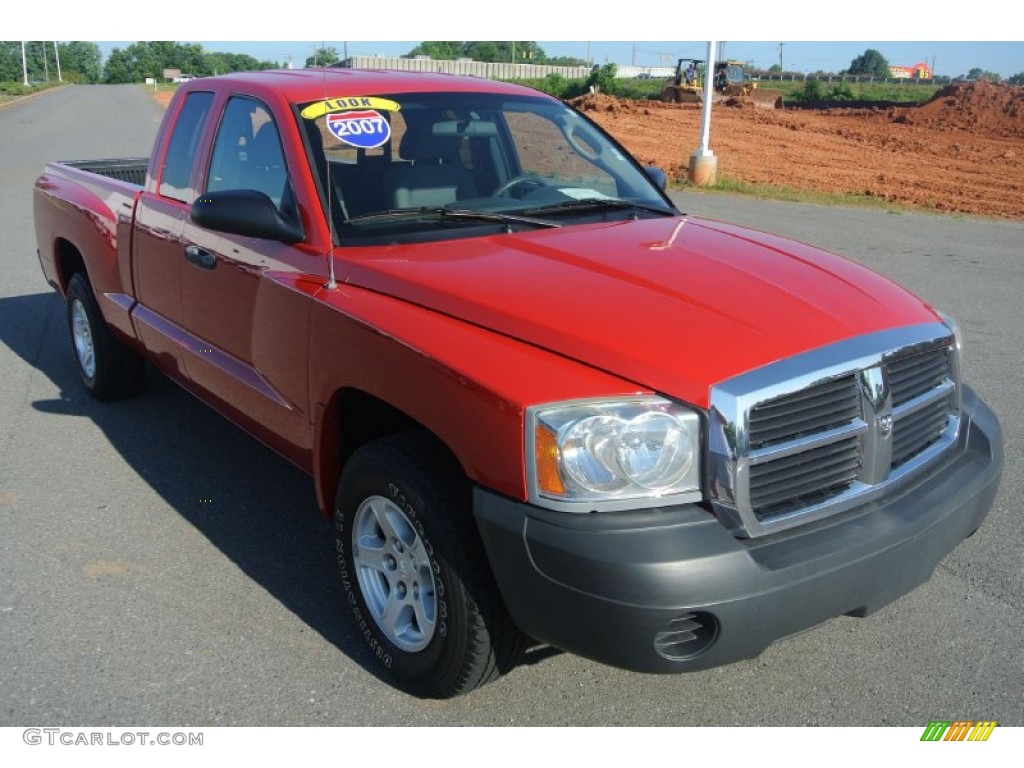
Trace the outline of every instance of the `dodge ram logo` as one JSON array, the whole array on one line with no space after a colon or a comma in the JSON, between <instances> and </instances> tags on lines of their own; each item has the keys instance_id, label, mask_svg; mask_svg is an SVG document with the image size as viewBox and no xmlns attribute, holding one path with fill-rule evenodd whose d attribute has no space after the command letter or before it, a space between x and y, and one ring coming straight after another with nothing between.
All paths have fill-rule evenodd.
<instances>
[{"instance_id":1,"label":"dodge ram logo","mask_svg":"<svg viewBox=\"0 0 1024 768\"><path fill-rule=\"evenodd\" d=\"M878 435L884 438L888 438L892 432L893 424L893 415L890 413L882 413L877 418Z\"/></svg>"}]
</instances>

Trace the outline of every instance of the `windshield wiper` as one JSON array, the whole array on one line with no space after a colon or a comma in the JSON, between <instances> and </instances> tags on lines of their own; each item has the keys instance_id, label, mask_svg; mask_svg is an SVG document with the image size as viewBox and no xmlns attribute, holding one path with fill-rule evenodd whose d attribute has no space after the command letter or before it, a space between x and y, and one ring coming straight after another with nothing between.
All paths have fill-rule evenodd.
<instances>
[{"instance_id":1,"label":"windshield wiper","mask_svg":"<svg viewBox=\"0 0 1024 768\"><path fill-rule=\"evenodd\" d=\"M656 205L616 198L585 198L565 201L523 210L522 214L535 215L554 214L565 211L578 211L608 209L639 209L665 215L677 215L677 211Z\"/></svg>"},{"instance_id":2,"label":"windshield wiper","mask_svg":"<svg viewBox=\"0 0 1024 768\"><path fill-rule=\"evenodd\" d=\"M345 220L345 224L361 223L379 221L412 219L429 217L489 221L509 224L524 224L539 227L553 228L562 227L561 223L519 215L484 211L477 211L469 209L449 208L441 206L395 209L356 216Z\"/></svg>"}]
</instances>

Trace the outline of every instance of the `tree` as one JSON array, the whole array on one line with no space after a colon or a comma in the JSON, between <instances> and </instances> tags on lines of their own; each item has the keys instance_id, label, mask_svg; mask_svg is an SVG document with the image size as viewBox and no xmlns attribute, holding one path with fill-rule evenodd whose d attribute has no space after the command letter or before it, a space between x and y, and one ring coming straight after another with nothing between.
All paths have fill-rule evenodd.
<instances>
[{"instance_id":1,"label":"tree","mask_svg":"<svg viewBox=\"0 0 1024 768\"><path fill-rule=\"evenodd\" d=\"M401 58L414 58L417 56L427 56L432 59L441 60L449 60L458 58L464 55L464 43L460 41L424 41L412 49Z\"/></svg>"},{"instance_id":2,"label":"tree","mask_svg":"<svg viewBox=\"0 0 1024 768\"><path fill-rule=\"evenodd\" d=\"M1024 85L1024 72L1019 72L1009 77L1006 82L1011 85Z\"/></svg>"},{"instance_id":3,"label":"tree","mask_svg":"<svg viewBox=\"0 0 1024 768\"><path fill-rule=\"evenodd\" d=\"M853 59L847 73L854 75L866 75L881 78L888 78L890 75L888 61L880 52L874 49L867 49L864 54Z\"/></svg>"},{"instance_id":4,"label":"tree","mask_svg":"<svg viewBox=\"0 0 1024 768\"><path fill-rule=\"evenodd\" d=\"M180 68L181 58L177 50L179 46L174 42L166 41L140 42L129 45L126 49L113 48L104 67L104 81L108 83L126 83L141 82L148 78L162 79L164 68Z\"/></svg>"},{"instance_id":5,"label":"tree","mask_svg":"<svg viewBox=\"0 0 1024 768\"><path fill-rule=\"evenodd\" d=\"M277 63L268 61L260 61L249 55L223 52L211 52L204 55L204 64L208 74L215 75L231 72L260 70L278 68Z\"/></svg>"},{"instance_id":6,"label":"tree","mask_svg":"<svg viewBox=\"0 0 1024 768\"><path fill-rule=\"evenodd\" d=\"M504 51L500 48L498 43L487 41L477 41L464 43L464 55L476 61L485 62L509 61L512 53Z\"/></svg>"},{"instance_id":7,"label":"tree","mask_svg":"<svg viewBox=\"0 0 1024 768\"><path fill-rule=\"evenodd\" d=\"M543 50L535 41L423 41L402 57L411 58L418 56L427 56L436 60L450 60L465 57L482 62L533 63L549 63Z\"/></svg>"},{"instance_id":8,"label":"tree","mask_svg":"<svg viewBox=\"0 0 1024 768\"><path fill-rule=\"evenodd\" d=\"M593 87L597 92L614 95L616 88L616 83L615 81L617 69L614 63L608 63L602 66L594 65L586 83L587 88Z\"/></svg>"},{"instance_id":9,"label":"tree","mask_svg":"<svg viewBox=\"0 0 1024 768\"><path fill-rule=\"evenodd\" d=\"M21 47L19 42L15 41L0 41L0 82L22 82Z\"/></svg>"},{"instance_id":10,"label":"tree","mask_svg":"<svg viewBox=\"0 0 1024 768\"><path fill-rule=\"evenodd\" d=\"M554 66L576 67L585 66L589 63L585 60L577 57L565 56L547 58L544 63Z\"/></svg>"},{"instance_id":11,"label":"tree","mask_svg":"<svg viewBox=\"0 0 1024 768\"><path fill-rule=\"evenodd\" d=\"M966 75L961 75L959 79L973 80L985 80L997 83L1001 81L1001 76L997 73L986 71L980 68L975 67L975 68L970 69Z\"/></svg>"},{"instance_id":12,"label":"tree","mask_svg":"<svg viewBox=\"0 0 1024 768\"><path fill-rule=\"evenodd\" d=\"M98 45L92 42L72 41L58 44L58 50L62 75L65 80L75 80L86 83L99 83L102 78L102 54Z\"/></svg>"},{"instance_id":13,"label":"tree","mask_svg":"<svg viewBox=\"0 0 1024 768\"><path fill-rule=\"evenodd\" d=\"M164 69L177 69L184 73L200 76L206 76L234 71L272 68L277 65L272 62L258 61L249 55L206 51L198 44L164 41L136 42L125 49L113 48L103 69L103 80L108 83L125 83L140 82L149 77L162 80Z\"/></svg>"},{"instance_id":14,"label":"tree","mask_svg":"<svg viewBox=\"0 0 1024 768\"><path fill-rule=\"evenodd\" d=\"M57 70L53 42L43 41L29 41L24 43L26 65L29 81L57 80ZM22 82L24 76L22 66L22 43L18 41L2 41L0 45L0 81L9 82ZM62 69L64 63L62 54Z\"/></svg>"},{"instance_id":15,"label":"tree","mask_svg":"<svg viewBox=\"0 0 1024 768\"><path fill-rule=\"evenodd\" d=\"M818 78L810 78L805 81L802 91L795 94L795 98L799 101L805 103L816 103L822 101L825 96L823 84Z\"/></svg>"},{"instance_id":16,"label":"tree","mask_svg":"<svg viewBox=\"0 0 1024 768\"><path fill-rule=\"evenodd\" d=\"M305 64L305 68L313 67L328 66L337 62L341 59L334 47L317 48L313 54L306 59Z\"/></svg>"}]
</instances>

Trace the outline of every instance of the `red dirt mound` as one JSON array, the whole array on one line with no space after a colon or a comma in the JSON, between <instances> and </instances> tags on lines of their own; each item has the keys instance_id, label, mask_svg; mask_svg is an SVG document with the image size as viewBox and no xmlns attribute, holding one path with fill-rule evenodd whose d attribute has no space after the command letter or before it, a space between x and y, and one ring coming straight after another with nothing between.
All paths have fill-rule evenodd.
<instances>
[{"instance_id":1,"label":"red dirt mound","mask_svg":"<svg viewBox=\"0 0 1024 768\"><path fill-rule=\"evenodd\" d=\"M1024 88L979 81L968 84L953 84L941 90L927 103L908 111L908 122L942 129L957 128L993 136L1024 138Z\"/></svg>"},{"instance_id":2,"label":"red dirt mound","mask_svg":"<svg viewBox=\"0 0 1024 768\"><path fill-rule=\"evenodd\" d=\"M612 96L598 93L591 93L577 97L569 101L572 106L582 112L633 113L644 109L643 102L637 102L633 100L620 100Z\"/></svg>"},{"instance_id":3,"label":"red dirt mound","mask_svg":"<svg viewBox=\"0 0 1024 768\"><path fill-rule=\"evenodd\" d=\"M823 110L761 110L714 105L710 145L717 158L720 177L751 183L822 192L858 195L935 210L1024 219L1024 131L1022 127L1022 89L981 83L952 87L924 106L912 108ZM689 155L699 146L701 105L619 100L600 94L584 96L574 103L627 147L642 163L657 165L673 179L685 179Z\"/></svg>"}]
</instances>

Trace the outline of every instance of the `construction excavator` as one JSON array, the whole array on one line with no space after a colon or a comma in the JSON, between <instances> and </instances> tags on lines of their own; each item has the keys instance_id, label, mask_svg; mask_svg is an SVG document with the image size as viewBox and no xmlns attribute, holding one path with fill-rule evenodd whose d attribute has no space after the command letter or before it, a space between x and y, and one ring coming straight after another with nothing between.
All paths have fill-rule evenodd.
<instances>
[{"instance_id":1,"label":"construction excavator","mask_svg":"<svg viewBox=\"0 0 1024 768\"><path fill-rule=\"evenodd\" d=\"M742 63L737 61L721 61L715 63L713 85L713 102L732 100L737 103L749 103L760 108L779 109L783 106L783 91L768 89L760 89L757 82L748 79ZM704 60L682 58L678 60L675 75L665 81L661 95L662 101L673 103L702 103L704 98L704 84L703 80L706 68Z\"/></svg>"}]
</instances>

